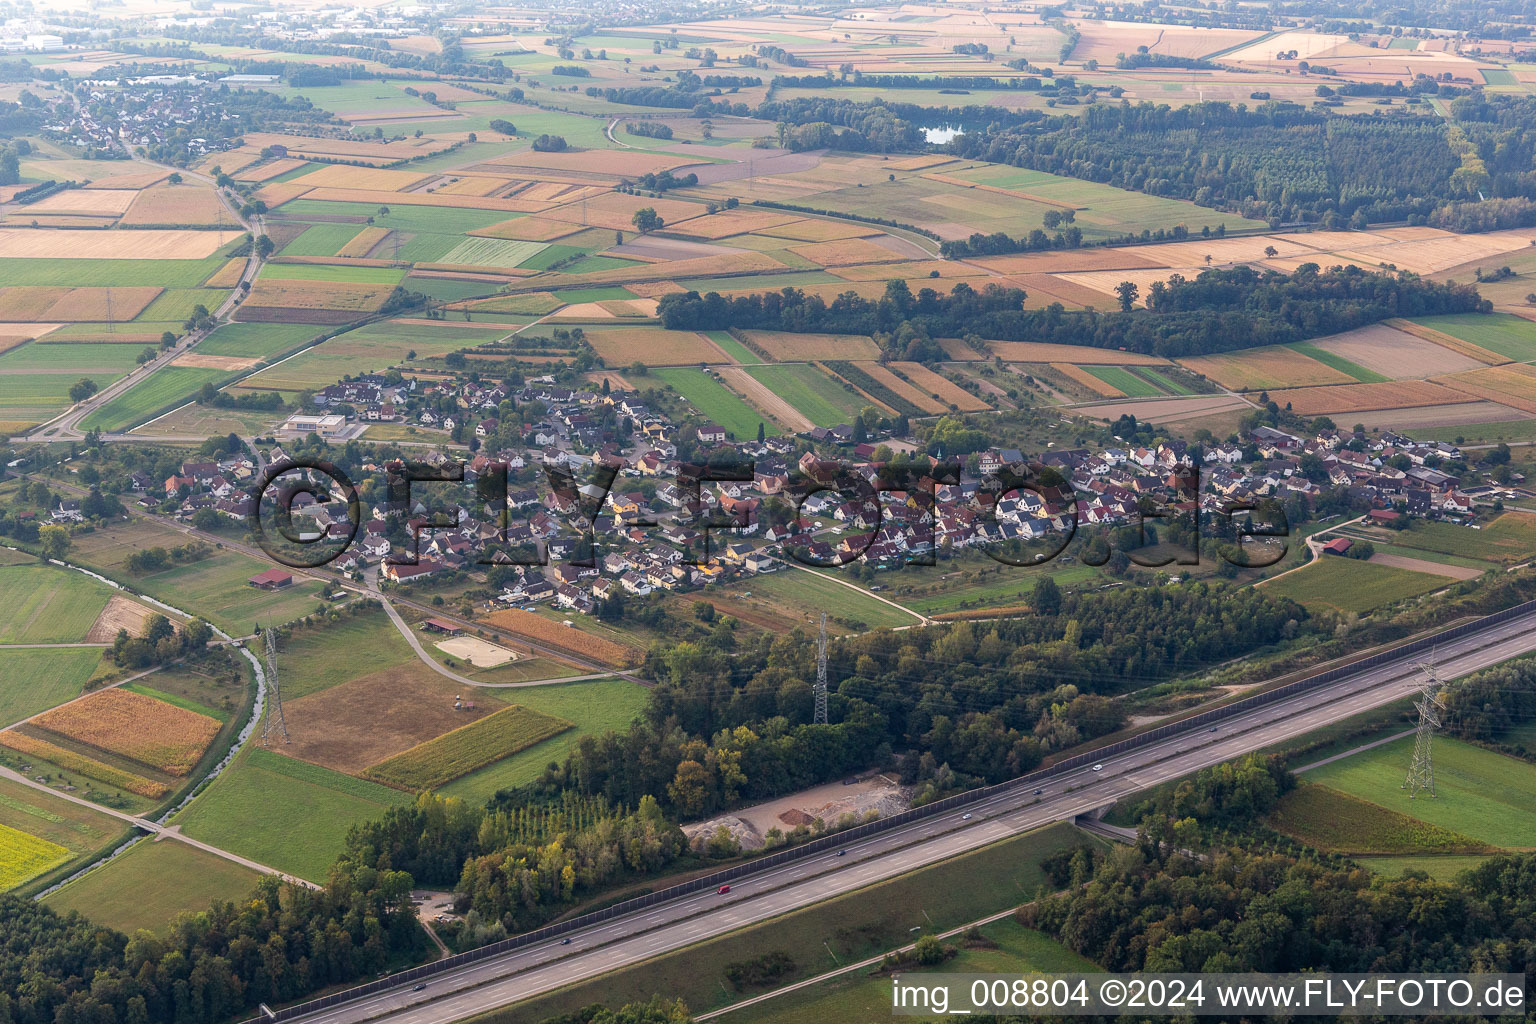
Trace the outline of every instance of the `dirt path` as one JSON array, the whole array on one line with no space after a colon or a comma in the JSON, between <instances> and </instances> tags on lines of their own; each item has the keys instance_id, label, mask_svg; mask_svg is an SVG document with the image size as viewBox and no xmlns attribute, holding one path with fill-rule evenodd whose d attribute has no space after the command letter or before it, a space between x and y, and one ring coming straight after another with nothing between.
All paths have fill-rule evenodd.
<instances>
[{"instance_id":1,"label":"dirt path","mask_svg":"<svg viewBox=\"0 0 1536 1024\"><path fill-rule=\"evenodd\" d=\"M720 366L716 368L731 387L759 409L782 426L796 433L810 431L815 425L786 401L741 368Z\"/></svg>"}]
</instances>

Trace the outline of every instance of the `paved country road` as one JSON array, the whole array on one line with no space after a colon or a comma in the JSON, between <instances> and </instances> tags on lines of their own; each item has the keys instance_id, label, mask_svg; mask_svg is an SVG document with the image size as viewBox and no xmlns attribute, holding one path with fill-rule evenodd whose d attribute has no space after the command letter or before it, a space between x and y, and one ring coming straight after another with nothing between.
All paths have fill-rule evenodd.
<instances>
[{"instance_id":1,"label":"paved country road","mask_svg":"<svg viewBox=\"0 0 1536 1024\"><path fill-rule=\"evenodd\" d=\"M734 880L726 897L707 891L646 908L570 933L570 947L553 940L458 968L427 980L423 992L404 985L293 1019L301 1024L355 1024L375 1020L394 1024L445 1024L579 982L848 892L978 848L1019 833L1101 808L1125 796L1415 693L1419 657L1410 655L1358 672L1321 687L1223 721L1212 732L1207 726L1105 759L1099 773L1088 767L1043 782L1038 798L1027 786L982 800L955 811L848 844L846 856L811 856ZM1535 611L1472 635L1446 641L1434 654L1440 678L1451 679L1536 650Z\"/></svg>"}]
</instances>

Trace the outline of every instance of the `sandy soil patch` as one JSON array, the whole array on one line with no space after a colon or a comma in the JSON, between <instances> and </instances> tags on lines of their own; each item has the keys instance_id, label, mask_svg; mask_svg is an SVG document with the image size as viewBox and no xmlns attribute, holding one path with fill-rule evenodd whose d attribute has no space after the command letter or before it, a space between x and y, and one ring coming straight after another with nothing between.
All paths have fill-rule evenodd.
<instances>
[{"instance_id":1,"label":"sandy soil patch","mask_svg":"<svg viewBox=\"0 0 1536 1024\"><path fill-rule=\"evenodd\" d=\"M834 782L738 810L710 820L684 826L685 834L702 842L723 824L735 836L745 849L761 849L766 832L775 827L786 834L798 825L808 825L817 817L830 826L843 815L850 813L861 816L871 811L882 817L889 817L910 807L910 794L884 776L874 776L848 785Z\"/></svg>"},{"instance_id":2,"label":"sandy soil patch","mask_svg":"<svg viewBox=\"0 0 1536 1024\"><path fill-rule=\"evenodd\" d=\"M743 368L732 366L722 366L716 368L723 381L749 403L792 432L799 433L812 429L815 425L781 397L753 377Z\"/></svg>"},{"instance_id":3,"label":"sandy soil patch","mask_svg":"<svg viewBox=\"0 0 1536 1024\"><path fill-rule=\"evenodd\" d=\"M1418 378L1482 368L1485 364L1432 342L1386 325L1377 324L1311 342L1325 351L1338 355L1367 369L1392 378L1414 377Z\"/></svg>"},{"instance_id":4,"label":"sandy soil patch","mask_svg":"<svg viewBox=\"0 0 1536 1024\"><path fill-rule=\"evenodd\" d=\"M113 595L83 639L88 643L112 643L119 630L126 630L131 637L140 637L144 635L149 618L157 612L120 595Z\"/></svg>"},{"instance_id":5,"label":"sandy soil patch","mask_svg":"<svg viewBox=\"0 0 1536 1024\"><path fill-rule=\"evenodd\" d=\"M211 355L189 352L173 360L171 365L234 371L248 369L259 364L262 360L235 357Z\"/></svg>"},{"instance_id":6,"label":"sandy soil patch","mask_svg":"<svg viewBox=\"0 0 1536 1024\"><path fill-rule=\"evenodd\" d=\"M479 668L493 668L515 661L518 656L515 652L476 637L462 636L439 641L435 645L438 649L451 656L468 662Z\"/></svg>"},{"instance_id":7,"label":"sandy soil patch","mask_svg":"<svg viewBox=\"0 0 1536 1024\"><path fill-rule=\"evenodd\" d=\"M367 675L285 704L285 717L291 739L284 752L316 764L353 774L393 755L484 716L501 707L455 710L453 704L463 689L415 660L408 664Z\"/></svg>"},{"instance_id":8,"label":"sandy soil patch","mask_svg":"<svg viewBox=\"0 0 1536 1024\"><path fill-rule=\"evenodd\" d=\"M1376 553L1368 560L1374 563L1461 580L1473 579L1481 575L1480 571L1474 568L1451 565L1388 553Z\"/></svg>"},{"instance_id":9,"label":"sandy soil patch","mask_svg":"<svg viewBox=\"0 0 1536 1024\"><path fill-rule=\"evenodd\" d=\"M1373 412L1362 418L1372 429L1385 428L1409 429L1414 427L1423 428L1516 420L1527 415L1520 410L1491 401L1471 401L1462 403L1426 407L1413 407Z\"/></svg>"}]
</instances>

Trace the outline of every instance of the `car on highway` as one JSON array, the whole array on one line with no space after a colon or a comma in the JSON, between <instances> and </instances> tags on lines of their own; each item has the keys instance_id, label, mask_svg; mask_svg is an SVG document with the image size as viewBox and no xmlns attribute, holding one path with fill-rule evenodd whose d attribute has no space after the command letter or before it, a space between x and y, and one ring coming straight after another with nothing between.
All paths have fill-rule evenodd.
<instances>
[{"instance_id":1,"label":"car on highway","mask_svg":"<svg viewBox=\"0 0 1536 1024\"><path fill-rule=\"evenodd\" d=\"M1033 791L1033 795L1037 796L1043 794L1043 789L1038 788Z\"/></svg>"},{"instance_id":2,"label":"car on highway","mask_svg":"<svg viewBox=\"0 0 1536 1024\"><path fill-rule=\"evenodd\" d=\"M972 819L973 815L969 812L962 815L961 818L962 821L967 821Z\"/></svg>"},{"instance_id":3,"label":"car on highway","mask_svg":"<svg viewBox=\"0 0 1536 1024\"><path fill-rule=\"evenodd\" d=\"M716 894L723 895L728 894L731 888L729 884L724 884L719 887Z\"/></svg>"},{"instance_id":4,"label":"car on highway","mask_svg":"<svg viewBox=\"0 0 1536 1024\"><path fill-rule=\"evenodd\" d=\"M847 850L838 850L836 854L837 857L842 857L846 855Z\"/></svg>"},{"instance_id":5,"label":"car on highway","mask_svg":"<svg viewBox=\"0 0 1536 1024\"><path fill-rule=\"evenodd\" d=\"M572 939L568 937L562 940L560 944L563 945L571 945Z\"/></svg>"},{"instance_id":6,"label":"car on highway","mask_svg":"<svg viewBox=\"0 0 1536 1024\"><path fill-rule=\"evenodd\" d=\"M1213 733L1217 732L1219 727L1213 726L1207 731Z\"/></svg>"},{"instance_id":7,"label":"car on highway","mask_svg":"<svg viewBox=\"0 0 1536 1024\"><path fill-rule=\"evenodd\" d=\"M1097 763L1092 766L1091 770L1094 772L1098 772L1102 771L1104 767L1102 763Z\"/></svg>"},{"instance_id":8,"label":"car on highway","mask_svg":"<svg viewBox=\"0 0 1536 1024\"><path fill-rule=\"evenodd\" d=\"M425 983L419 983L413 987L412 991L416 992L423 991L427 987Z\"/></svg>"}]
</instances>

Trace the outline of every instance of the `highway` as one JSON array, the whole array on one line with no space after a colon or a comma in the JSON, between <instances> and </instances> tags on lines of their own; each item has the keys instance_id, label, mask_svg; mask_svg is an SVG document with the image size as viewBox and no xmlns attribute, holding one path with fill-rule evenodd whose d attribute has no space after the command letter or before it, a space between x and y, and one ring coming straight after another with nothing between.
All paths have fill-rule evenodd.
<instances>
[{"instance_id":1,"label":"highway","mask_svg":"<svg viewBox=\"0 0 1536 1024\"><path fill-rule=\"evenodd\" d=\"M650 907L570 933L571 945L553 940L454 969L427 980L422 992L405 985L292 1019L303 1024L354 1024L371 1019L396 1024L441 1024L462 1019L621 968L862 887L1033 829L1100 808L1126 795L1329 724L1416 692L1417 655L1364 670L1319 688L1222 721L1219 726L1176 735L1104 761L1099 772L1089 766L1042 783L1038 797L1029 786L999 794L957 810L848 844L846 853L811 856L734 880L727 896L707 891ZM1444 680L1467 674L1536 649L1536 612L1445 643L1435 653L1436 673Z\"/></svg>"}]
</instances>

